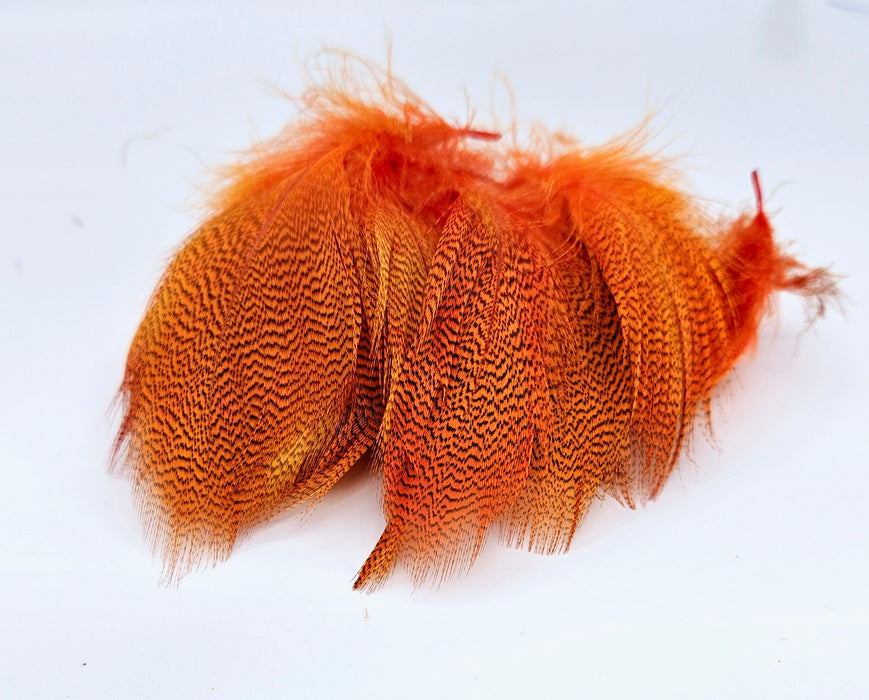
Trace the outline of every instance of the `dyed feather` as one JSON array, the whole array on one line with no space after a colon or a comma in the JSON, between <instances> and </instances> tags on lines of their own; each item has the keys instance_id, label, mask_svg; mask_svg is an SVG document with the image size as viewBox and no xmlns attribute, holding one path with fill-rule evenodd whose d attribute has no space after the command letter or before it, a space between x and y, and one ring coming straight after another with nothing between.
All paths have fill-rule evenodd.
<instances>
[{"instance_id":1,"label":"dyed feather","mask_svg":"<svg viewBox=\"0 0 869 700\"><path fill-rule=\"evenodd\" d=\"M381 101L367 102L334 88L310 92L307 116L294 128L234 168L209 217L176 254L162 278L132 343L121 389L124 413L114 460L129 471L146 531L173 581L192 568L227 557L240 535L287 508L319 498L367 453L382 476L386 529L359 573L355 587L375 587L401 562L417 582L441 580L470 566L494 526L508 544L548 553L565 550L593 500L608 492L631 506L656 496L674 467L698 414L708 417L711 392L753 342L773 291L798 292L820 304L836 290L827 272L807 269L776 247L755 176L757 213L717 226L685 194L672 185L662 164L621 142L587 150L563 146L551 157L490 144L498 135L449 125L390 77L383 85Z\"/></svg>"}]
</instances>

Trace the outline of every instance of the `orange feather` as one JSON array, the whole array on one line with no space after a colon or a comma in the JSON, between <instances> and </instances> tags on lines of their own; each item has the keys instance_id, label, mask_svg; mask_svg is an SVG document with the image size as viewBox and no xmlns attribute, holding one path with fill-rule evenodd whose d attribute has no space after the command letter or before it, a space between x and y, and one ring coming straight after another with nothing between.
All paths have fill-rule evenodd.
<instances>
[{"instance_id":1,"label":"orange feather","mask_svg":"<svg viewBox=\"0 0 869 700\"><path fill-rule=\"evenodd\" d=\"M368 452L383 476L384 532L356 580L356 587L375 587L401 562L417 581L438 581L470 566L494 526L509 544L549 553L564 550L594 498L608 492L632 506L656 495L672 470L698 413L708 416L711 391L751 344L773 291L792 290L821 303L836 291L830 274L808 269L776 248L755 177L758 211L726 225L716 225L668 179L663 165L620 142L589 150L563 147L552 157L489 144L498 135L448 124L390 77L380 102L369 103L335 88L310 92L308 116L278 140L235 167L210 216L180 249L163 276L132 343L121 390L124 414L114 451L117 465L127 465L146 531L173 581L193 567L226 558L239 537L282 510L320 497Z\"/></svg>"}]
</instances>

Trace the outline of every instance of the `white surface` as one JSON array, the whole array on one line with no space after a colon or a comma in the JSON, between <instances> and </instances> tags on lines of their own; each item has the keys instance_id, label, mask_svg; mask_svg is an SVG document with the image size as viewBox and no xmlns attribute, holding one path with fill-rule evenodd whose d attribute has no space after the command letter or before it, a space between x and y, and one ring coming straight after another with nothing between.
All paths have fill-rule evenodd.
<instances>
[{"instance_id":1,"label":"white surface","mask_svg":"<svg viewBox=\"0 0 869 700\"><path fill-rule=\"evenodd\" d=\"M867 413L867 163L869 159L869 22L866 3L784 2L433 2L373 3L351 1L222 3L6 2L0 8L0 592L0 697L9 698L559 697L734 698L869 697L869 592ZM120 378L129 341L166 258L194 224L195 187L204 169L293 118L293 106L270 94L264 83L298 92L305 58L325 43L383 62L388 32L393 40L393 70L442 113L465 118L469 95L481 128L489 124L490 102L503 122L509 119L509 96L495 75L501 70L511 78L521 124L536 119L595 143L634 125L649 107L665 107L658 123L672 153L687 152L692 188L718 203L750 204L749 171L759 166L781 238L797 240L806 260L836 266L850 301L846 317L834 314L803 335L800 305L786 300L716 407L718 453L701 440L657 501L634 513L609 502L594 509L567 556L546 558L489 545L468 577L415 593L401 574L372 597L352 592L351 580L383 528L375 483L353 474L304 519L293 514L262 528L220 567L188 577L177 590L157 587L158 569L141 537L125 481L106 476L105 459L115 425L104 416Z\"/></svg>"}]
</instances>

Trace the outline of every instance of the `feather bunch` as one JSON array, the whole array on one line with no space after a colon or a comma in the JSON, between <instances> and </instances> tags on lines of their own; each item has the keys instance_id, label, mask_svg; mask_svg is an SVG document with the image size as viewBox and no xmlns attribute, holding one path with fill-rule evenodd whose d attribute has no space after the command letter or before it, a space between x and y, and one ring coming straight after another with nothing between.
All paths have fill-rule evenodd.
<instances>
[{"instance_id":1,"label":"feather bunch","mask_svg":"<svg viewBox=\"0 0 869 700\"><path fill-rule=\"evenodd\" d=\"M656 496L672 470L697 416L708 416L711 391L752 343L773 291L791 290L822 304L836 289L828 272L807 268L776 247L755 176L757 211L725 224L714 221L675 185L666 164L642 153L627 139L589 150L552 136L546 147L528 151L495 143L498 135L452 124L436 115L405 87L387 75L375 100L333 87L311 90L300 122L233 168L209 215L178 251L159 283L132 343L121 388L123 419L115 446L115 463L129 471L144 525L172 580L194 567L226 558L239 537L283 510L322 497L351 467L366 456L382 476L385 530L359 573L355 588L376 588L399 563L418 581L437 581L468 568L495 526L506 543L548 553L565 550L593 500L608 493L631 506Z\"/></svg>"}]
</instances>

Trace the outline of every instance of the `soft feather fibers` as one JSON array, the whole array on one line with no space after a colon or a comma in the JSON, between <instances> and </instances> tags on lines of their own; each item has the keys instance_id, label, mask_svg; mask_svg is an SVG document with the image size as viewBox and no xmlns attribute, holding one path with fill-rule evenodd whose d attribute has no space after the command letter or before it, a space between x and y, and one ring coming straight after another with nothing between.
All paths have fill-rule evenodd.
<instances>
[{"instance_id":1,"label":"soft feather fibers","mask_svg":"<svg viewBox=\"0 0 869 700\"><path fill-rule=\"evenodd\" d=\"M656 495L673 469L698 414L708 417L710 392L754 341L772 292L789 289L820 303L836 291L830 274L806 268L776 247L755 178L757 210L726 224L717 223L676 186L666 164L639 151L629 138L588 150L557 136L530 151L494 142L499 135L450 124L389 75L372 97L332 86L309 91L299 123L233 167L207 218L179 250L161 279L132 343L121 388L123 415L113 462L129 472L145 529L172 582L194 567L226 558L239 537L283 510L319 498L366 454L382 477L385 530L359 573L355 588L376 588L399 563L418 581L435 583L470 566L494 526L506 543L548 553L565 550L594 499L608 493L632 507Z\"/></svg>"}]
</instances>

